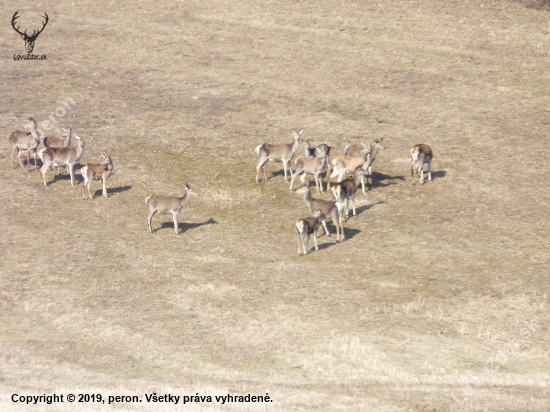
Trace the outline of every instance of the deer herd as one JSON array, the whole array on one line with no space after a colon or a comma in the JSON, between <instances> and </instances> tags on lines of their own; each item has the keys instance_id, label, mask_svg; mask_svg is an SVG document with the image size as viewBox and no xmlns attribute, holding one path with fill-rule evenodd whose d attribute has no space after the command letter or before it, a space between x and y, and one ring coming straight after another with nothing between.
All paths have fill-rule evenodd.
<instances>
[{"instance_id":1,"label":"deer herd","mask_svg":"<svg viewBox=\"0 0 550 412\"><path fill-rule=\"evenodd\" d=\"M325 143L312 148L313 139L305 140L301 139L302 131L291 130L294 138L293 142L286 144L273 144L265 143L255 148L259 158L256 167L256 182L260 183L259 174L261 169L266 182L265 164L269 161L276 161L283 162L285 183L287 180L287 170L290 175L290 190L293 190L295 178L299 176L303 185L294 192L303 196L306 204L312 216L298 220L295 224L299 238L298 254L307 254L310 235L314 236L315 249L318 250L317 239L317 231L322 225L326 234L331 236L325 221L330 218L336 229L336 241L344 240L345 236L343 224L349 217L349 202L356 217L355 196L360 183L362 187L363 194L367 194L365 183L365 175L367 179L367 184L372 185L372 165L378 153L386 149L382 144L383 139L377 139L369 144L352 144L345 147L343 155L334 157L330 162L329 155L332 148ZM431 162L433 155L430 146L423 144L418 144L409 149L412 161L411 176L414 185L416 174L420 183L424 184L424 163L428 166L428 180L431 181ZM324 191L321 175L325 171L327 191L331 190L334 200L328 200L313 198L309 186L305 182L306 175L310 174L314 178L317 196ZM298 149L300 142L304 144L305 156L296 157L294 173L291 168L291 160ZM336 177L338 181L331 186L331 179ZM346 174L352 174L351 178L345 180Z\"/></svg>"},{"instance_id":2,"label":"deer herd","mask_svg":"<svg viewBox=\"0 0 550 412\"><path fill-rule=\"evenodd\" d=\"M298 254L307 254L310 235L314 237L315 249L318 250L317 239L317 231L322 225L326 234L331 236L325 220L331 219L336 230L336 241L345 240L343 223L349 218L350 201L353 213L356 217L355 196L360 183L366 196L365 175L368 185L372 185L372 165L378 153L386 148L382 144L383 139L377 139L369 144L352 144L345 147L343 155L336 156L330 161L331 146L324 144L312 147L313 139L302 140L303 129L299 131L292 130L294 140L290 143L274 144L265 143L255 148L258 158L256 169L256 182L260 183L259 176L261 170L267 183L265 168L267 161L283 162L284 180L287 184L290 175L290 191L293 191L295 177L299 177L302 184L294 193L301 194L312 216L300 219L295 223L299 240ZM75 168L83 155L85 139L73 132L71 128L62 129L62 137L39 136L36 120L29 116L23 130L15 130L8 137L11 148L11 167L15 168L14 157L22 168L25 168L21 157L26 156L26 171L30 172L29 167L31 155L37 170L37 157L43 163L39 170L45 187L47 173L56 169L56 174L60 174L60 168L65 168L70 177L71 185L75 187ZM179 235L177 215L197 193L185 182L185 194L181 197L149 196L144 200L149 210L147 221L149 232L153 234L152 219L156 213L172 214L175 233ZM111 157L102 154L102 162L98 164L87 163L79 169L83 179L82 199L86 199L86 189L90 200L94 198L90 189L93 180L102 180L102 194L107 199L107 190L106 183L113 173L113 163ZM432 181L431 170L432 150L427 144L417 144L410 149L411 161L411 178L414 185L417 174L419 183L424 184L424 165L427 164L428 181ZM331 192L335 200L328 200L313 198L309 186L304 180L308 174L314 177L317 196L324 191L321 176L325 172L326 190ZM291 161L299 147L302 142L306 154L296 158L294 172L291 167ZM71 146L73 136L77 145ZM331 188L331 178L336 179ZM351 178L346 179L346 174L351 174ZM44 148L38 149L42 143Z\"/></svg>"}]
</instances>

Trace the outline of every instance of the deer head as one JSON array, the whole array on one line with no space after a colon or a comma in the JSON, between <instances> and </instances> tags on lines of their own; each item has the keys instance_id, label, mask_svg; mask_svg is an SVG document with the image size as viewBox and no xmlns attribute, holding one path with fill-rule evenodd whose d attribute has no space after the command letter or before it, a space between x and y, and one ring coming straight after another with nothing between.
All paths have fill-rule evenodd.
<instances>
[{"instance_id":1,"label":"deer head","mask_svg":"<svg viewBox=\"0 0 550 412\"><path fill-rule=\"evenodd\" d=\"M19 29L20 26L15 27L16 20L19 16L18 15L18 11L16 11L12 18L12 26L17 33L21 35L21 36L25 42L26 51L29 54L33 52L34 46L35 41L39 35L44 29L48 23L49 19L48 15L44 12L45 21L42 28L39 30L33 30L33 34L29 36L26 29L23 33Z\"/></svg>"}]
</instances>

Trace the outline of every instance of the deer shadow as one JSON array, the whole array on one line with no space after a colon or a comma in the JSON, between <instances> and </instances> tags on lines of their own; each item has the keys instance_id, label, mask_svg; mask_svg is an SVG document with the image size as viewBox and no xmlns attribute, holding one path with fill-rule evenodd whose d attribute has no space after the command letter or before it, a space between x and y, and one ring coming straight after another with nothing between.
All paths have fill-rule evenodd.
<instances>
[{"instance_id":1,"label":"deer shadow","mask_svg":"<svg viewBox=\"0 0 550 412\"><path fill-rule=\"evenodd\" d=\"M385 201L379 201L375 203L368 203L368 204L357 207L356 206L356 211L357 215L355 216L358 216L363 212L368 210L377 205L389 203ZM353 215L353 211L351 210L350 210L348 219L354 217Z\"/></svg>"},{"instance_id":2,"label":"deer shadow","mask_svg":"<svg viewBox=\"0 0 550 412\"><path fill-rule=\"evenodd\" d=\"M112 194L116 193L120 193L131 189L133 187L131 186L120 186L115 188L111 188L107 187L107 195L109 198ZM94 193L94 197L100 196L103 193L102 188L97 190ZM97 180L101 183L102 185L101 180Z\"/></svg>"},{"instance_id":3,"label":"deer shadow","mask_svg":"<svg viewBox=\"0 0 550 412\"><path fill-rule=\"evenodd\" d=\"M209 220L203 222L197 223L189 223L181 222L183 223L178 223L178 230L180 234L190 229L194 229L203 226L213 224L220 224L211 217ZM172 230L174 229L173 221L168 221L170 222L163 222L158 230L161 229L168 228Z\"/></svg>"},{"instance_id":4,"label":"deer shadow","mask_svg":"<svg viewBox=\"0 0 550 412\"><path fill-rule=\"evenodd\" d=\"M334 240L334 242L329 243L325 243L322 245L319 245L319 249L323 246L323 249L338 243L342 243L342 240L336 243L336 228L331 224L327 221L327 225L331 235L329 237L324 231L324 227L321 231L322 225L318 230L318 240L321 239ZM345 236L345 240L351 239L356 235L362 231L357 229L344 227L343 229Z\"/></svg>"},{"instance_id":5,"label":"deer shadow","mask_svg":"<svg viewBox=\"0 0 550 412\"><path fill-rule=\"evenodd\" d=\"M398 180L405 181L407 177L403 176L393 176L380 173L376 172L372 172L372 185L368 185L371 186L382 187L386 187L397 184L398 183L382 183L382 181L391 180Z\"/></svg>"},{"instance_id":6,"label":"deer shadow","mask_svg":"<svg viewBox=\"0 0 550 412\"><path fill-rule=\"evenodd\" d=\"M431 172L432 178L432 180L437 179L444 178L446 175L446 171L442 170L438 170L440 171L435 171ZM425 174L426 176L426 171Z\"/></svg>"}]
</instances>

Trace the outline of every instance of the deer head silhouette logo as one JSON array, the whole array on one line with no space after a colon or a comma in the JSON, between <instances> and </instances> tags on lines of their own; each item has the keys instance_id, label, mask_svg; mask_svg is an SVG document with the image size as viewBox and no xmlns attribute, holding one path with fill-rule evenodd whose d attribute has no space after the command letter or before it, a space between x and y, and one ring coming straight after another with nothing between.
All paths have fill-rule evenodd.
<instances>
[{"instance_id":1,"label":"deer head silhouette logo","mask_svg":"<svg viewBox=\"0 0 550 412\"><path fill-rule=\"evenodd\" d=\"M33 35L28 35L26 29L23 33L19 29L20 26L15 27L16 21L18 17L18 11L16 11L13 16L11 22L12 26L17 33L21 35L21 36L25 42L25 46L28 54L32 53L34 48L34 44L39 34L44 30L49 20L48 14L44 13L45 22L40 30L33 30Z\"/></svg>"}]
</instances>

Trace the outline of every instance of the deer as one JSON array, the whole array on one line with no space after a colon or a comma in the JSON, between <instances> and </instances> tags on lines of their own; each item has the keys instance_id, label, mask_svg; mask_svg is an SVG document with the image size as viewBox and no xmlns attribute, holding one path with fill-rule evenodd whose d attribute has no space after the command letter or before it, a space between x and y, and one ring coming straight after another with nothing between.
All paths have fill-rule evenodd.
<instances>
[{"instance_id":1,"label":"deer","mask_svg":"<svg viewBox=\"0 0 550 412\"><path fill-rule=\"evenodd\" d=\"M332 161L333 169L329 179L338 176L338 183L343 180L346 173L354 173L355 169L360 168L363 170L368 172L368 167L370 163L371 149L370 147L366 147L360 152L361 156L355 157L337 156ZM363 192L366 195L365 183L362 175L361 180ZM330 179L327 184L327 191L330 187Z\"/></svg>"},{"instance_id":2,"label":"deer","mask_svg":"<svg viewBox=\"0 0 550 412\"><path fill-rule=\"evenodd\" d=\"M37 31L38 30L33 30L33 34L29 36L26 29L24 32L19 31L19 26L15 27L16 21L18 17L18 10L13 15L11 23L13 28L23 39L25 43L26 50L28 54L32 53L34 48L34 44L37 38L44 29L48 23L49 19L48 14L44 13L45 22L43 23L43 27Z\"/></svg>"},{"instance_id":3,"label":"deer","mask_svg":"<svg viewBox=\"0 0 550 412\"><path fill-rule=\"evenodd\" d=\"M330 233L326 224L326 218L330 217L332 220L336 228L336 241L338 242L341 235L343 241L345 237L342 221L343 206L340 202L323 200L324 199L316 199L311 196L310 190L306 185L297 189L295 193L303 195L304 200L310 211L313 215L315 209L319 210L322 214L321 222L326 233L330 238Z\"/></svg>"},{"instance_id":4,"label":"deer","mask_svg":"<svg viewBox=\"0 0 550 412\"><path fill-rule=\"evenodd\" d=\"M110 156L106 156L102 153L101 155L103 159L102 163L98 164L92 164L88 163L79 170L84 179L83 186L83 191L82 195L85 200L85 190L88 189L89 198L93 201L93 197L90 190L91 185L94 179L102 179L103 183L103 196L107 198L106 182L110 177L113 173L113 164Z\"/></svg>"},{"instance_id":5,"label":"deer","mask_svg":"<svg viewBox=\"0 0 550 412\"><path fill-rule=\"evenodd\" d=\"M265 165L267 161L283 161L285 183L287 181L287 169L290 169L290 174L292 171L290 164L292 158L299 147L300 137L304 129L299 131L291 130L294 136L293 142L288 144L273 144L265 143L256 147L255 150L259 157L256 169L256 182L259 183L258 177L260 169L262 169L265 181L267 182L267 177L265 173Z\"/></svg>"},{"instance_id":6,"label":"deer","mask_svg":"<svg viewBox=\"0 0 550 412\"><path fill-rule=\"evenodd\" d=\"M353 215L356 216L355 201L355 197L357 189L361 181L361 178L368 172L359 167L358 166L355 170L352 178L343 180L337 183L333 186L331 188L335 200L345 205L344 213L345 221L347 221L349 214L349 200L351 197L351 202L353 211Z\"/></svg>"},{"instance_id":7,"label":"deer","mask_svg":"<svg viewBox=\"0 0 550 412\"><path fill-rule=\"evenodd\" d=\"M311 233L313 235L315 247L315 250L318 250L317 239L317 231L321 224L322 212L314 208L313 217L309 217L298 220L295 224L296 228L298 232L298 254L302 256L301 249L303 250L303 255L306 255L308 252L308 245Z\"/></svg>"},{"instance_id":8,"label":"deer","mask_svg":"<svg viewBox=\"0 0 550 412\"><path fill-rule=\"evenodd\" d=\"M321 182L320 175L324 169L325 163L325 158L315 158L300 156L295 161L295 170L291 178L290 189L292 192L294 180L297 176L301 174L300 179L303 186L306 174L312 174L314 177L316 185L317 193L323 192L322 180Z\"/></svg>"},{"instance_id":9,"label":"deer","mask_svg":"<svg viewBox=\"0 0 550 412\"><path fill-rule=\"evenodd\" d=\"M39 169L42 175L44 186L46 186L46 174L52 165L59 166L66 165L69 171L72 186L75 186L75 175L74 171L75 165L82 156L84 148L84 138L79 136L74 132L74 136L77 140L77 146L63 147L58 148L52 147L46 147L40 150L38 154L43 164L41 168Z\"/></svg>"},{"instance_id":10,"label":"deer","mask_svg":"<svg viewBox=\"0 0 550 412\"><path fill-rule=\"evenodd\" d=\"M29 172L30 155L31 151L34 154L35 170L37 166L36 161L37 157L36 150L40 143L40 137L37 130L37 124L33 117L29 116L28 117L29 122L22 126L29 131L28 132L19 130L12 132L8 137L12 149L11 160L12 167L14 170L13 161L15 155L22 169L24 167L20 157L25 151L27 155L27 172Z\"/></svg>"},{"instance_id":11,"label":"deer","mask_svg":"<svg viewBox=\"0 0 550 412\"><path fill-rule=\"evenodd\" d=\"M313 143L314 139L310 139L308 140L301 140L304 146L305 156L307 157L320 158L324 158L327 167L329 167L329 155L332 148L324 143L312 148L311 144Z\"/></svg>"},{"instance_id":12,"label":"deer","mask_svg":"<svg viewBox=\"0 0 550 412\"><path fill-rule=\"evenodd\" d=\"M410 150L412 160L411 173L412 183L415 184L414 176L416 173L419 177L419 183L424 185L424 173L423 168L424 164L428 164L428 180L431 181L431 161L433 157L433 153L431 147L425 144L418 144L413 146Z\"/></svg>"},{"instance_id":13,"label":"deer","mask_svg":"<svg viewBox=\"0 0 550 412\"><path fill-rule=\"evenodd\" d=\"M385 139L382 138L374 140L369 146L363 143L359 144L352 144L345 147L344 155L350 157L354 157L361 156L361 151L366 149L370 147L371 151L370 162L366 169L364 169L368 171L367 176L367 184L372 185L372 164L374 161L378 152L380 151L384 151L385 147L380 143ZM363 188L364 186L364 178L362 178Z\"/></svg>"},{"instance_id":14,"label":"deer","mask_svg":"<svg viewBox=\"0 0 550 412\"><path fill-rule=\"evenodd\" d=\"M152 218L156 212L173 215L174 228L176 235L179 235L177 216L182 209L189 201L191 196L195 196L199 195L186 183L183 183L186 190L185 194L181 197L170 197L158 196L153 194L145 199L145 202L148 207L149 212L147 220L149 232L153 235L155 233L152 228Z\"/></svg>"},{"instance_id":15,"label":"deer","mask_svg":"<svg viewBox=\"0 0 550 412\"><path fill-rule=\"evenodd\" d=\"M71 142L72 132L71 126L69 129L62 128L62 138L56 137L44 137L43 142L46 147L52 147L56 148L63 147L69 147ZM56 168L56 174L60 173L59 171L60 167L54 164L51 165ZM68 172L68 167L66 166L67 174Z\"/></svg>"}]
</instances>

